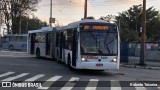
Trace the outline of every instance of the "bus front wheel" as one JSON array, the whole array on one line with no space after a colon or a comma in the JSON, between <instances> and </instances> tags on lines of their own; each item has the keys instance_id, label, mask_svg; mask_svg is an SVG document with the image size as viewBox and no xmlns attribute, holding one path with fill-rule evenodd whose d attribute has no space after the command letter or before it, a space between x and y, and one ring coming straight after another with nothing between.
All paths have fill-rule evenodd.
<instances>
[{"instance_id":1,"label":"bus front wheel","mask_svg":"<svg viewBox=\"0 0 160 90\"><path fill-rule=\"evenodd\" d=\"M11 44L9 47L9 50L13 50L14 48Z\"/></svg>"}]
</instances>

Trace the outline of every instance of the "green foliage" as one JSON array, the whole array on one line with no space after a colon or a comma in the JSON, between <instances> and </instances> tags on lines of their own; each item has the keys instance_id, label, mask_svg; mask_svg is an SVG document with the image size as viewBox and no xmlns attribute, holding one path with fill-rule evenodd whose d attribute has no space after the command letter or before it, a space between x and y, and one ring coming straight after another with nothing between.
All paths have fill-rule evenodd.
<instances>
[{"instance_id":1,"label":"green foliage","mask_svg":"<svg viewBox=\"0 0 160 90\"><path fill-rule=\"evenodd\" d=\"M43 27L50 26L46 23L48 22L43 22L39 19L37 17L33 17L35 18L29 19L28 26L28 30L32 30L39 29Z\"/></svg>"},{"instance_id":2,"label":"green foliage","mask_svg":"<svg viewBox=\"0 0 160 90\"><path fill-rule=\"evenodd\" d=\"M121 32L121 40L124 41L138 41L140 37L139 38L140 32L140 28L143 26L141 25L142 19L142 9L143 11L142 5L135 5L133 6L128 10L121 13L119 13L121 28L120 26ZM146 33L148 42L149 40L151 41L160 39L160 15L158 11L157 11L152 7L150 7L150 8L146 10Z\"/></svg>"},{"instance_id":3,"label":"green foliage","mask_svg":"<svg viewBox=\"0 0 160 90\"><path fill-rule=\"evenodd\" d=\"M160 15L158 11L157 11L152 7L150 8L145 12L147 12L146 21L146 26L147 30L146 28L147 32L146 32L148 40L153 41L155 41L160 40Z\"/></svg>"},{"instance_id":4,"label":"green foliage","mask_svg":"<svg viewBox=\"0 0 160 90\"><path fill-rule=\"evenodd\" d=\"M29 30L33 30L40 29L40 28L48 26L47 22L44 22L39 19L36 17L31 18L25 17L23 17L22 20L22 25L23 29L22 27L22 33L28 33Z\"/></svg>"},{"instance_id":5,"label":"green foliage","mask_svg":"<svg viewBox=\"0 0 160 90\"><path fill-rule=\"evenodd\" d=\"M121 29L121 33L120 34L122 42L123 41L135 41L139 40L138 33L137 31L131 29L125 28L123 29Z\"/></svg>"},{"instance_id":6,"label":"green foliage","mask_svg":"<svg viewBox=\"0 0 160 90\"><path fill-rule=\"evenodd\" d=\"M95 17L91 16L88 16L87 19L91 19L95 20Z\"/></svg>"},{"instance_id":7,"label":"green foliage","mask_svg":"<svg viewBox=\"0 0 160 90\"><path fill-rule=\"evenodd\" d=\"M108 16L103 16L99 19L102 20L111 21L115 21L116 17L115 15L106 15Z\"/></svg>"},{"instance_id":8,"label":"green foliage","mask_svg":"<svg viewBox=\"0 0 160 90\"><path fill-rule=\"evenodd\" d=\"M39 2L41 0L2 0L2 2L4 5L3 16L4 14L5 19L5 23L7 26L8 33L18 34L16 33L22 34L23 31L22 30L23 25L22 24L23 20L22 20L24 16L29 15L27 14L37 10L35 8L36 6Z\"/></svg>"}]
</instances>

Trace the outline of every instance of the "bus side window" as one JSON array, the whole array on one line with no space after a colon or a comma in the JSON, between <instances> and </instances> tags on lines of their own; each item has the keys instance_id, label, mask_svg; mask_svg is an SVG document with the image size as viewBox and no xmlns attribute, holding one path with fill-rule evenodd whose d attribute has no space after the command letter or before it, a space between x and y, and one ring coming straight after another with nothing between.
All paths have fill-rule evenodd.
<instances>
[{"instance_id":1,"label":"bus side window","mask_svg":"<svg viewBox=\"0 0 160 90\"><path fill-rule=\"evenodd\" d=\"M60 35L59 37L59 32L56 32L56 47L60 46L59 45L60 37L59 39Z\"/></svg>"},{"instance_id":2,"label":"bus side window","mask_svg":"<svg viewBox=\"0 0 160 90\"><path fill-rule=\"evenodd\" d=\"M22 36L18 36L16 37L16 41L17 41L21 42L22 40Z\"/></svg>"},{"instance_id":3,"label":"bus side window","mask_svg":"<svg viewBox=\"0 0 160 90\"><path fill-rule=\"evenodd\" d=\"M69 46L69 42L66 37L65 42L65 49L70 49Z\"/></svg>"},{"instance_id":4,"label":"bus side window","mask_svg":"<svg viewBox=\"0 0 160 90\"><path fill-rule=\"evenodd\" d=\"M73 40L73 30L71 29L72 30L67 30L67 39L66 43L68 44L68 49L71 50L72 50Z\"/></svg>"},{"instance_id":5,"label":"bus side window","mask_svg":"<svg viewBox=\"0 0 160 90\"><path fill-rule=\"evenodd\" d=\"M7 42L7 38L5 36L3 39L3 43L6 43Z\"/></svg>"}]
</instances>

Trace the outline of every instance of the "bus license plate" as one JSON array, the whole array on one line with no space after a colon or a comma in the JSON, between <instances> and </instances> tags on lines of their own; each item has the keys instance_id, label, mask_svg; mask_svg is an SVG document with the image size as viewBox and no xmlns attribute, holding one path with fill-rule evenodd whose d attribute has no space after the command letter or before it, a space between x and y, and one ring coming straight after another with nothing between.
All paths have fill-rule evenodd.
<instances>
[{"instance_id":1,"label":"bus license plate","mask_svg":"<svg viewBox=\"0 0 160 90\"><path fill-rule=\"evenodd\" d=\"M96 64L97 67L99 67L103 66L103 64Z\"/></svg>"}]
</instances>

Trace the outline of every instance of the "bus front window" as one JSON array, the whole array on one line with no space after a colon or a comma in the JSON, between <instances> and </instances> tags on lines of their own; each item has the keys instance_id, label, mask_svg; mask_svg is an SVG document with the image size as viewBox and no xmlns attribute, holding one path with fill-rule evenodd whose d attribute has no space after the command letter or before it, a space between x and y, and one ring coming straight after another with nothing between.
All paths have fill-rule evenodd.
<instances>
[{"instance_id":1,"label":"bus front window","mask_svg":"<svg viewBox=\"0 0 160 90\"><path fill-rule=\"evenodd\" d=\"M80 35L81 39L81 45L80 43L81 53L83 54L87 54L102 55L117 55L118 47L117 33L115 32L99 31L81 31Z\"/></svg>"}]
</instances>

